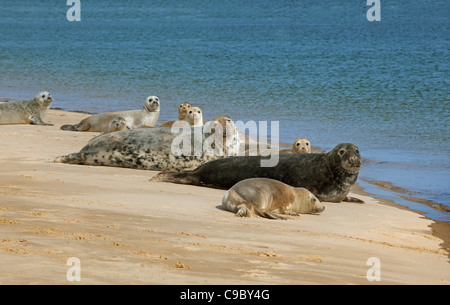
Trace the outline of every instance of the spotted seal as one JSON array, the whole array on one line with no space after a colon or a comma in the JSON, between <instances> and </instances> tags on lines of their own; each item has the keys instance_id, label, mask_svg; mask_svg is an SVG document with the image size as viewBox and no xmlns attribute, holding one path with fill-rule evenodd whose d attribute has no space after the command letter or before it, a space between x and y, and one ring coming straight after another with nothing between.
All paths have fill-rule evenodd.
<instances>
[{"instance_id":1,"label":"spotted seal","mask_svg":"<svg viewBox=\"0 0 450 305\"><path fill-rule=\"evenodd\" d=\"M16 101L4 103L0 103L0 125L15 124L29 124L49 126L53 126L53 124L45 123L43 120L47 113L53 100L53 99L49 92L45 91L38 93L33 99L26 101Z\"/></svg>"},{"instance_id":2,"label":"spotted seal","mask_svg":"<svg viewBox=\"0 0 450 305\"><path fill-rule=\"evenodd\" d=\"M141 128L146 127L151 127L155 126L160 114L160 102L158 97L154 96L149 96L146 100L142 110L134 110L111 112L102 113L93 115L83 120L79 123L75 125L64 125L60 128L64 130L86 132L102 132L104 128L108 126L111 121L116 117L120 117L124 118L129 129Z\"/></svg>"},{"instance_id":3,"label":"spotted seal","mask_svg":"<svg viewBox=\"0 0 450 305\"><path fill-rule=\"evenodd\" d=\"M222 205L227 210L236 213L237 216L248 217L255 215L272 219L285 219L284 217L277 215L277 213L298 216L298 214L317 213L322 212L325 208L321 202L310 192L304 188L295 188L277 180L265 178L250 178L238 182L226 192L222 199Z\"/></svg>"},{"instance_id":4,"label":"spotted seal","mask_svg":"<svg viewBox=\"0 0 450 305\"><path fill-rule=\"evenodd\" d=\"M94 139L79 152L56 158L54 162L77 164L121 167L151 170L172 170L177 171L185 169L193 169L206 162L227 156L236 155L239 150L237 131L231 127L226 127L235 124L231 121L226 126L224 134L218 125L212 125L197 127L190 127L186 121L184 127L164 128L147 128L122 131L106 134ZM234 130L236 134L230 134ZM218 128L221 130L213 130Z\"/></svg>"},{"instance_id":5,"label":"spotted seal","mask_svg":"<svg viewBox=\"0 0 450 305\"><path fill-rule=\"evenodd\" d=\"M320 201L337 202L345 201L362 202L361 200L347 196L352 185L356 182L361 164L361 158L359 150L356 146L350 143L343 143L337 145L334 149L326 153L294 154L285 154L279 155L278 165L271 167L260 167L262 156L241 156L222 159L209 162L192 171L183 171L179 173L173 173L163 172L156 175L152 180L157 181L204 186L228 189L241 180L258 177L275 179L295 187L302 187L307 189L315 195Z\"/></svg>"}]
</instances>

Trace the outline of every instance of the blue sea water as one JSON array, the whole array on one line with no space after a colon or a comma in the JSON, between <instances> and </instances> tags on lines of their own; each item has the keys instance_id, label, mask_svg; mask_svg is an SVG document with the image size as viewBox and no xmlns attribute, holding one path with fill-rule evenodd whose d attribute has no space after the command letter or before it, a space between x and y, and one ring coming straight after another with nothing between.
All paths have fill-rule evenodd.
<instances>
[{"instance_id":1,"label":"blue sea water","mask_svg":"<svg viewBox=\"0 0 450 305\"><path fill-rule=\"evenodd\" d=\"M450 222L450 214L401 198L396 193L380 189L366 182L370 180L386 181L411 192L410 196L426 199L450 207L450 95L449 84L450 10L447 1L417 0L381 1L381 21L368 22L366 1L267 1L170 0L158 1L129 0L123 1L81 0L81 22L68 22L66 14L70 7L63 1L2 0L0 6L0 98L29 99L41 90L49 90L54 98L53 106L69 110L96 112L141 108L147 95L157 95L162 101L161 120L175 119L177 104L186 101L201 107L207 120L225 112L235 120L280 121L280 141L291 143L298 137L307 137L313 145L328 150L342 142L352 142L360 147L364 160L359 182L370 192L424 212L430 218Z\"/></svg>"}]
</instances>

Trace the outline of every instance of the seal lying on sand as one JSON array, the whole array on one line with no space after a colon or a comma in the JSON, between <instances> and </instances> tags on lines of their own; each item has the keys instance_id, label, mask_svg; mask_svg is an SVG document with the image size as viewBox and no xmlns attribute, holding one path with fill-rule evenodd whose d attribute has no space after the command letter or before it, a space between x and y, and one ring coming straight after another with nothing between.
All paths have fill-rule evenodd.
<instances>
[{"instance_id":1,"label":"seal lying on sand","mask_svg":"<svg viewBox=\"0 0 450 305\"><path fill-rule=\"evenodd\" d=\"M343 201L362 202L361 200L347 196L352 185L356 182L361 164L361 158L359 150L355 145L348 143L338 145L328 153L294 154L280 154L278 164L273 167L260 167L261 156L244 156L221 159L206 163L193 171L185 171L178 173L160 173L151 181L160 181L228 189L241 180L259 177L275 179L295 187L302 187L307 189L315 195L320 201L337 202Z\"/></svg>"},{"instance_id":2,"label":"seal lying on sand","mask_svg":"<svg viewBox=\"0 0 450 305\"><path fill-rule=\"evenodd\" d=\"M310 192L304 188L296 188L276 180L264 178L252 178L240 181L227 191L223 197L222 202L223 207L227 210L236 213L237 216L248 217L255 215L272 219L286 219L275 213L294 215L310 213L321 213L325 208L319 200Z\"/></svg>"},{"instance_id":3,"label":"seal lying on sand","mask_svg":"<svg viewBox=\"0 0 450 305\"><path fill-rule=\"evenodd\" d=\"M238 136L228 133L224 137L222 132L211 133L207 126L197 127L188 126L184 128L148 128L116 132L103 135L95 138L78 153L73 153L66 156L58 157L55 162L78 164L121 167L151 170L174 170L193 169L206 162L226 156L223 152L237 155L239 149ZM217 144L224 141L226 145L220 145L223 150L220 155L214 148L208 149L207 143ZM228 142L228 138L236 140ZM231 128L223 128L227 130L234 130ZM226 125L234 125L233 122Z\"/></svg>"},{"instance_id":4,"label":"seal lying on sand","mask_svg":"<svg viewBox=\"0 0 450 305\"><path fill-rule=\"evenodd\" d=\"M39 125L52 126L54 125L43 122L43 119L46 115L50 107L50 105L53 99L48 91L44 91L37 94L32 100L26 101L17 101L4 103L0 104L0 125L13 124L32 124Z\"/></svg>"},{"instance_id":5,"label":"seal lying on sand","mask_svg":"<svg viewBox=\"0 0 450 305\"><path fill-rule=\"evenodd\" d=\"M65 125L61 126L62 130L89 132L102 132L114 118L121 117L125 119L127 127L131 129L155 126L160 114L160 102L157 96L149 96L146 100L142 110L134 110L102 113L93 115L83 120L79 123L75 125Z\"/></svg>"},{"instance_id":6,"label":"seal lying on sand","mask_svg":"<svg viewBox=\"0 0 450 305\"><path fill-rule=\"evenodd\" d=\"M280 154L289 153L311 153L311 147L310 142L308 139L304 138L298 138L294 143L292 149L290 150L286 149L282 150L279 151Z\"/></svg>"}]
</instances>

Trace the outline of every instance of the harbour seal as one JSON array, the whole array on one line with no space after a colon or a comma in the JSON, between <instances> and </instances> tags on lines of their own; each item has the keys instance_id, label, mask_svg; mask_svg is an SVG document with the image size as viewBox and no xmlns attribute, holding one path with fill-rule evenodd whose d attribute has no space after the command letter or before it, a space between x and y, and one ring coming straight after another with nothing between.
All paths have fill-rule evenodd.
<instances>
[{"instance_id":1,"label":"harbour seal","mask_svg":"<svg viewBox=\"0 0 450 305\"><path fill-rule=\"evenodd\" d=\"M191 127L185 122L187 126L182 128L148 128L122 131L106 134L94 139L85 146L80 152L58 157L54 162L77 164L120 167L150 170L172 170L177 171L185 169L193 169L209 161L225 157L233 148L236 153L231 155L236 155L239 150L237 140L227 142L227 138L238 139L237 135L228 134L224 137L222 131L211 132L211 126ZM221 153L216 150L211 144L218 144L224 142L224 146L220 145ZM227 125L234 125L233 121ZM231 128L225 130L234 130ZM226 147L229 143L230 147Z\"/></svg>"},{"instance_id":2,"label":"harbour seal","mask_svg":"<svg viewBox=\"0 0 450 305\"><path fill-rule=\"evenodd\" d=\"M189 110L192 106L192 104L187 102L182 102L184 103L180 103L180 105L178 107L179 118L177 119L181 120L186 121L188 112Z\"/></svg>"},{"instance_id":3,"label":"harbour seal","mask_svg":"<svg viewBox=\"0 0 450 305\"><path fill-rule=\"evenodd\" d=\"M142 110L134 110L102 113L93 115L83 120L79 123L75 125L64 125L60 128L64 130L86 132L102 132L114 118L121 117L125 119L127 127L130 129L149 127L155 126L160 114L160 102L158 97L154 96L149 96L146 100Z\"/></svg>"},{"instance_id":4,"label":"harbour seal","mask_svg":"<svg viewBox=\"0 0 450 305\"><path fill-rule=\"evenodd\" d=\"M362 202L361 200L347 196L352 185L356 182L361 164L361 158L359 150L355 145L348 143L337 144L334 149L327 153L295 154L285 154L279 155L279 163L273 167L260 167L262 156L241 156L222 159L209 162L192 171L185 171L178 173L171 173L163 172L156 175L152 180L159 181L222 188L228 189L241 180L258 177L275 179L295 187L302 187L307 189L315 195L320 201L337 202L343 201Z\"/></svg>"},{"instance_id":5,"label":"harbour seal","mask_svg":"<svg viewBox=\"0 0 450 305\"><path fill-rule=\"evenodd\" d=\"M182 102L184 103L180 103L178 107L178 120L172 120L164 123L158 126L159 127L172 127L176 122L183 121L187 121L187 117L189 109L192 107L192 104L191 104L187 102Z\"/></svg>"},{"instance_id":6,"label":"harbour seal","mask_svg":"<svg viewBox=\"0 0 450 305\"><path fill-rule=\"evenodd\" d=\"M222 205L227 210L236 213L237 216L246 217L250 217L255 214L262 217L273 219L286 219L276 214L277 213L298 216L298 214L317 213L322 212L325 208L321 202L310 192L304 188L295 188L277 180L265 178L252 178L243 180L237 183L230 189L225 194L222 199Z\"/></svg>"},{"instance_id":7,"label":"harbour seal","mask_svg":"<svg viewBox=\"0 0 450 305\"><path fill-rule=\"evenodd\" d=\"M53 99L48 91L44 91L38 93L32 100L26 101L17 101L4 103L0 104L0 125L15 124L29 124L49 126L53 126L53 124L44 123L43 119L46 115L50 107L50 105Z\"/></svg>"},{"instance_id":8,"label":"harbour seal","mask_svg":"<svg viewBox=\"0 0 450 305\"><path fill-rule=\"evenodd\" d=\"M198 107L191 107L188 111L187 118L187 122L188 122L190 126L196 127L201 126L204 124L202 110Z\"/></svg>"},{"instance_id":9,"label":"harbour seal","mask_svg":"<svg viewBox=\"0 0 450 305\"><path fill-rule=\"evenodd\" d=\"M282 150L280 150L279 154L290 153L311 153L311 147L310 142L308 139L304 138L298 138L294 143L292 149L290 150L286 149Z\"/></svg>"}]
</instances>

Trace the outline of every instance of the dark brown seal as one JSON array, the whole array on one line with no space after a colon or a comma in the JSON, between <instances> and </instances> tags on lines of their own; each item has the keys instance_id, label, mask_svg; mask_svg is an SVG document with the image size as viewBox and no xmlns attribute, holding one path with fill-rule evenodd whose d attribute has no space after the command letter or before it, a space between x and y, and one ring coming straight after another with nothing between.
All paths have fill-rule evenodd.
<instances>
[{"instance_id":1,"label":"dark brown seal","mask_svg":"<svg viewBox=\"0 0 450 305\"><path fill-rule=\"evenodd\" d=\"M348 143L338 144L334 149L327 153L295 154L288 154L280 155L278 164L273 167L260 167L262 156L246 156L226 158L209 162L200 166L193 171L185 171L177 173L161 172L151 181L160 181L228 189L241 180L258 177L275 179L295 187L302 187L307 189L315 195L320 201L337 202L345 201L362 202L361 200L347 196L352 185L356 182L361 164L361 158L359 150L355 145Z\"/></svg>"}]
</instances>

